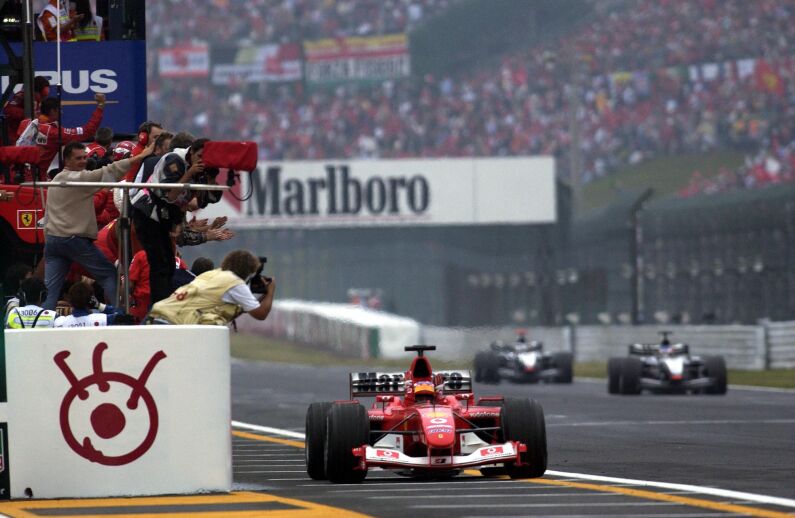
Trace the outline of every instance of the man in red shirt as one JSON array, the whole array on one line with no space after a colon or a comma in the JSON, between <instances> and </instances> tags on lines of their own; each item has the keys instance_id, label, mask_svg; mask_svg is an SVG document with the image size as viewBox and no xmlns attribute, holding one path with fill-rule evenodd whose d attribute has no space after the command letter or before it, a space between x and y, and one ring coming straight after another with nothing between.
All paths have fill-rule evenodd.
<instances>
[{"instance_id":1,"label":"man in red shirt","mask_svg":"<svg viewBox=\"0 0 795 518\"><path fill-rule=\"evenodd\" d=\"M48 97L41 102L41 114L38 118L38 131L35 137L35 141L42 151L38 165L39 169L39 178L43 178L48 171L58 167L57 157L59 150L59 145L64 146L69 143L91 139L99 126L104 113L105 95L98 93L94 95L97 106L87 123L83 126L72 128L61 128L59 122L59 99ZM31 123L31 119L24 119L19 127L19 135L22 136Z\"/></svg>"},{"instance_id":2,"label":"man in red shirt","mask_svg":"<svg viewBox=\"0 0 795 518\"><path fill-rule=\"evenodd\" d=\"M19 90L12 98L3 109L3 113L6 121L7 139L7 145L14 145L18 135L18 131L21 121L25 118L24 109L24 90ZM40 105L41 101L49 96L49 89L50 85L48 79L42 76L36 76L33 83L34 99L34 116L38 116L40 112Z\"/></svg>"},{"instance_id":3,"label":"man in red shirt","mask_svg":"<svg viewBox=\"0 0 795 518\"><path fill-rule=\"evenodd\" d=\"M130 157L134 157L141 153L148 143L152 142L164 131L160 123L151 121L146 121L140 125L138 130L137 141L131 151ZM131 168L125 176L124 181L133 182L138 170L137 168Z\"/></svg>"}]
</instances>

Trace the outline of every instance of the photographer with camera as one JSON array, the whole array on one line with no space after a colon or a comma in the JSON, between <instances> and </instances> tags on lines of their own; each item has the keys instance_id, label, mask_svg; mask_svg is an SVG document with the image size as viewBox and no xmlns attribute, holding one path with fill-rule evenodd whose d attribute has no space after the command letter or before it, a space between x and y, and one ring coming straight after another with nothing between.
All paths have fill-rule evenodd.
<instances>
[{"instance_id":1,"label":"photographer with camera","mask_svg":"<svg viewBox=\"0 0 795 518\"><path fill-rule=\"evenodd\" d=\"M185 213L193 196L191 191L178 187L171 189L140 189L131 200L133 208L132 219L138 239L145 251L150 268L150 287L152 303L165 299L171 292L174 272L173 261L175 250L171 235L183 222ZM202 138L194 141L188 149L176 149L162 156L155 166L154 171L148 180L149 183L190 183L205 170L202 159L203 149L207 139Z\"/></svg>"},{"instance_id":2,"label":"photographer with camera","mask_svg":"<svg viewBox=\"0 0 795 518\"><path fill-rule=\"evenodd\" d=\"M149 324L189 324L226 325L244 312L259 320L264 320L270 312L275 294L275 280L261 275L266 258L258 258L246 250L235 250L225 256L220 268L204 272L191 282L177 289L169 297L154 304L144 323Z\"/></svg>"}]
</instances>

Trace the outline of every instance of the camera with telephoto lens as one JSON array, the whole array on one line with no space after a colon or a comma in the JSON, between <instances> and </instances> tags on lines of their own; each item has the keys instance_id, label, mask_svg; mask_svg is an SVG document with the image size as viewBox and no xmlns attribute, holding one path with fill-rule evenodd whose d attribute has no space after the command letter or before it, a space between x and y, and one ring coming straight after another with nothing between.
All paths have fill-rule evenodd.
<instances>
[{"instance_id":1,"label":"camera with telephoto lens","mask_svg":"<svg viewBox=\"0 0 795 518\"><path fill-rule=\"evenodd\" d=\"M260 265L254 275L249 281L249 287L252 293L257 294L263 294L267 293L271 278L263 276L262 274L264 266L267 262L267 257L263 256L258 257Z\"/></svg>"},{"instance_id":2,"label":"camera with telephoto lens","mask_svg":"<svg viewBox=\"0 0 795 518\"><path fill-rule=\"evenodd\" d=\"M199 208L205 208L210 204L220 202L224 191L215 191L197 190L195 193ZM217 185L216 179L220 171L218 167L206 167L204 171L198 175L193 179L193 183L211 185Z\"/></svg>"}]
</instances>

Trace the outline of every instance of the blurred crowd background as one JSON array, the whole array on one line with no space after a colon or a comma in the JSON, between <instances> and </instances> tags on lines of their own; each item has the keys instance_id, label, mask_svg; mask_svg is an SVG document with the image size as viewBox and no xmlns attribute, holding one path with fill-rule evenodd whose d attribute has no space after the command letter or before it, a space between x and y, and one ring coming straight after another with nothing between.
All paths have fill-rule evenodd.
<instances>
[{"instance_id":1,"label":"blurred crowd background","mask_svg":"<svg viewBox=\"0 0 795 518\"><path fill-rule=\"evenodd\" d=\"M544 34L477 60L438 70L375 81L342 82L317 88L305 80L269 81L214 81L210 72L181 76L161 70L164 51L205 48L211 62L218 49L236 49L238 62L242 51L266 44L287 46L327 38L367 37L416 31L455 9L466 0L296 0L235 2L228 0L165 0L147 5L150 117L169 127L183 127L196 134L218 139L231 134L257 142L268 160L299 159L556 155L561 176L571 176L573 163L583 184L658 156L726 149L742 152L743 163L708 175L695 169L679 195L691 196L790 181L795 177L795 5L790 0L581 0L589 15L542 29ZM489 34L472 34L488 45Z\"/></svg>"}]
</instances>

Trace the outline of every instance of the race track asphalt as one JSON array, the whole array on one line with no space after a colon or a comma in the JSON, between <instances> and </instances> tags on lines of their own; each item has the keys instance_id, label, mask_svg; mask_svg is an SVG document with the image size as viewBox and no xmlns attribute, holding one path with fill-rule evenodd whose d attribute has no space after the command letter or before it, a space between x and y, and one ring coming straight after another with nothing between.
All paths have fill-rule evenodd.
<instances>
[{"instance_id":1,"label":"race track asphalt","mask_svg":"<svg viewBox=\"0 0 795 518\"><path fill-rule=\"evenodd\" d=\"M476 396L495 395L536 398L543 406L546 416L550 471L703 486L795 500L795 391L748 390L731 387L726 396L660 395L622 396L608 395L604 381L577 380L571 385L513 385L475 385ZM344 486L310 480L304 471L303 450L293 445L238 436L233 437L234 488L291 497L377 516L544 516L673 516L692 517L728 515L726 511L755 516L784 516L795 508L704 494L683 489L648 488L636 483L604 483L614 489L601 491L587 484L603 484L566 475L548 476L549 483L487 479L467 473L453 481L415 482L381 471L371 471L363 484ZM232 366L232 420L303 433L307 406L312 402L348 399L348 368L305 366L234 360ZM660 495L657 499L644 493L648 490ZM702 504L690 505L690 498Z\"/></svg>"}]
</instances>

